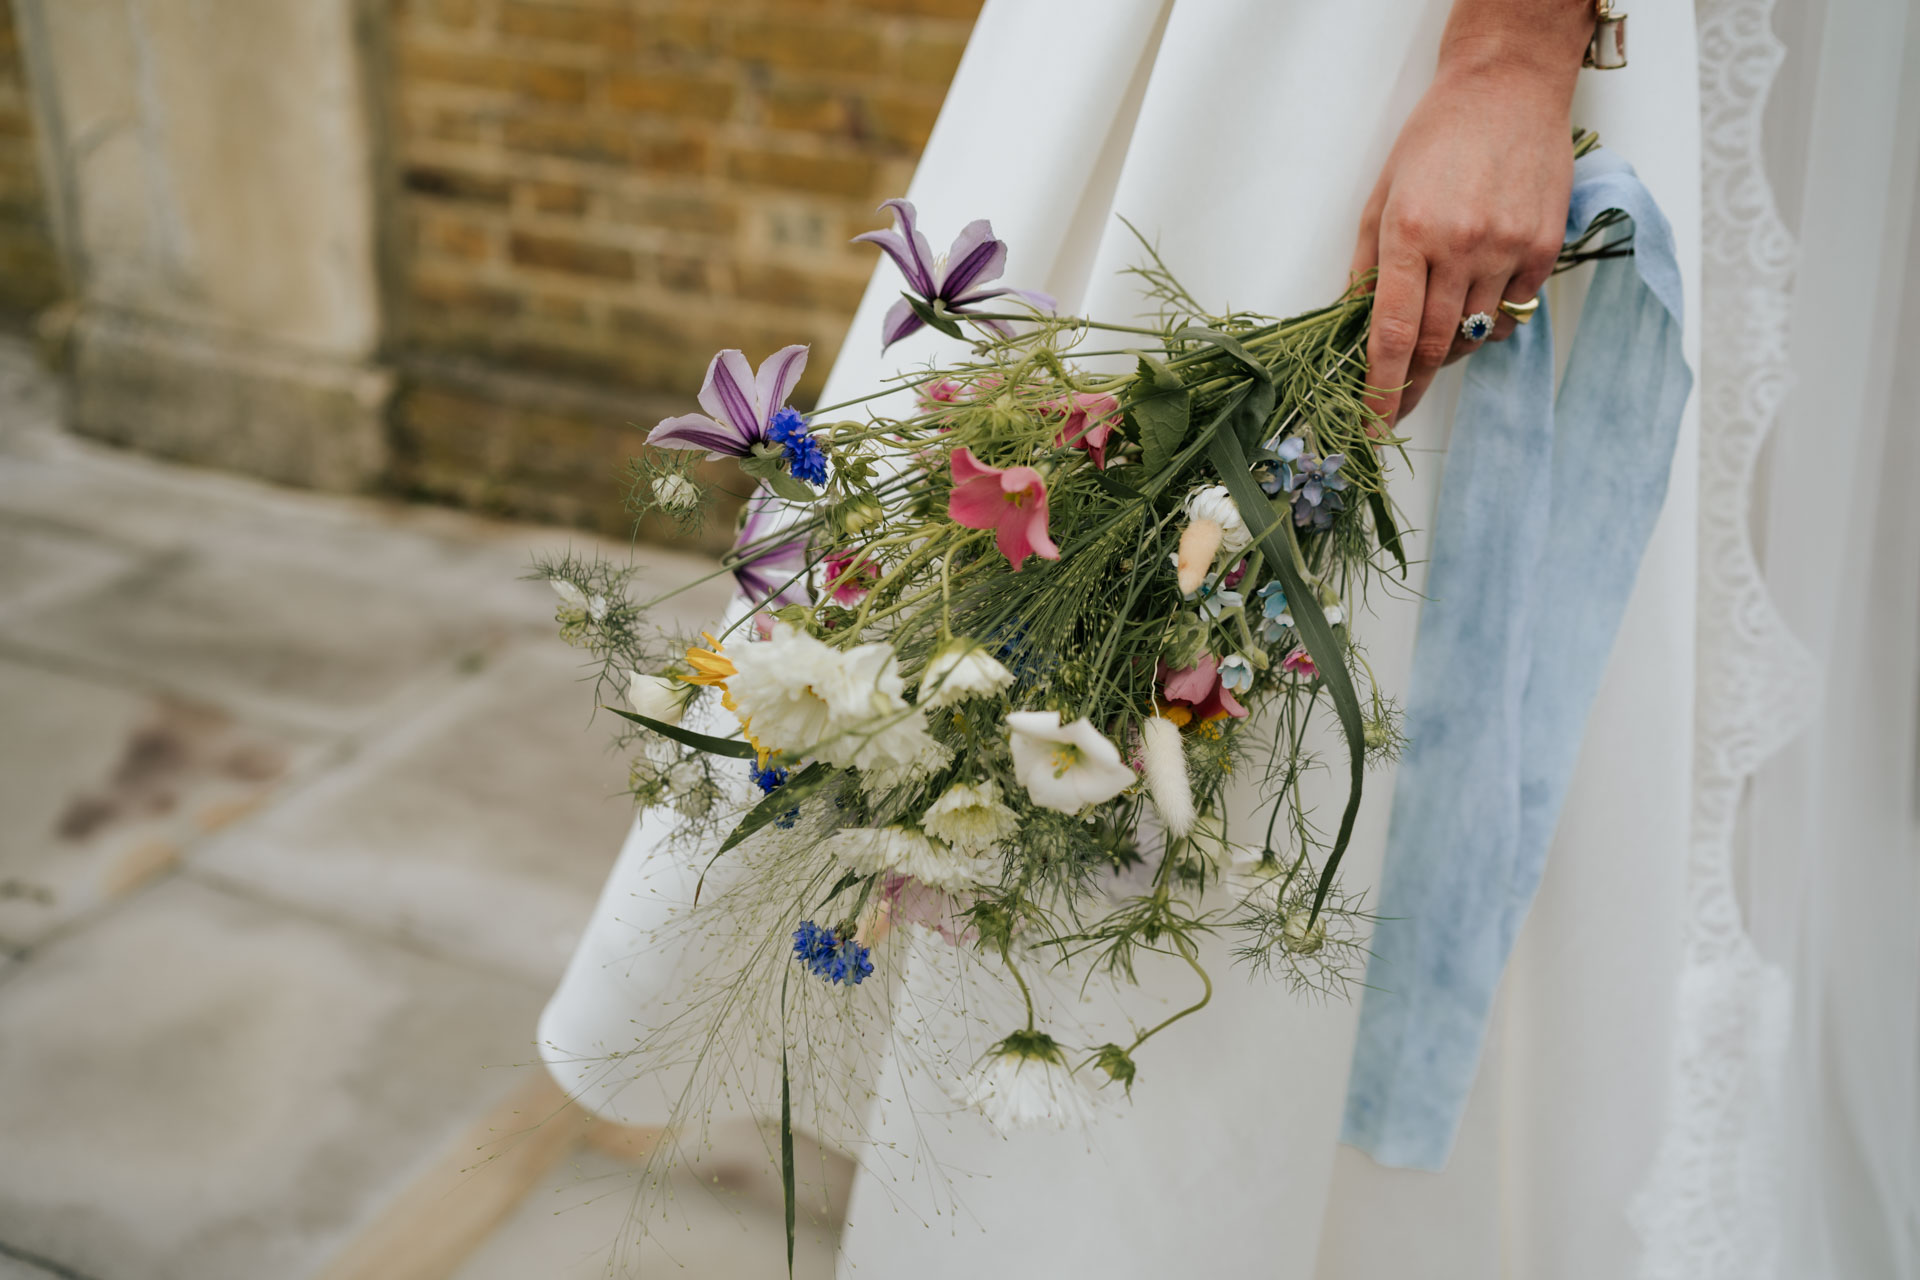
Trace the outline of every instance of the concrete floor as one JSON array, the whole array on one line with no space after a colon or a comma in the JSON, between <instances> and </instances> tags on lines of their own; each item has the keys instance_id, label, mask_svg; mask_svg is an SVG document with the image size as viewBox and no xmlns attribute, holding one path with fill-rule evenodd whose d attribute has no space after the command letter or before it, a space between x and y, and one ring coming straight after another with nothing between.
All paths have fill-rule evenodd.
<instances>
[{"instance_id":1,"label":"concrete floor","mask_svg":"<svg viewBox=\"0 0 1920 1280\"><path fill-rule=\"evenodd\" d=\"M532 1061L534 1019L581 929L629 819L621 763L607 752L574 656L554 635L548 588L519 579L533 553L586 542L581 535L381 502L297 493L103 450L59 431L57 396L22 347L0 344L0 1144L0 1280L442 1280L612 1276L608 1252L625 1229L635 1139L572 1115ZM778 1193L753 1161L690 1174L681 1217L647 1270L721 1279L782 1274ZM641 548L646 577L677 580L700 562ZM830 1275L831 1240L803 1241L803 1275ZM712 591L687 601L690 616L711 617L722 603Z\"/></svg>"}]
</instances>

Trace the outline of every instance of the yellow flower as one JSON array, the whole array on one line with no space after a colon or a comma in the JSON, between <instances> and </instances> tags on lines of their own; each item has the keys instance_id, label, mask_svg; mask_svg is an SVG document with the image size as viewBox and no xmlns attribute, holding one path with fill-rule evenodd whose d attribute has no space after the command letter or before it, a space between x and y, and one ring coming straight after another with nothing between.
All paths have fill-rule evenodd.
<instances>
[{"instance_id":1,"label":"yellow flower","mask_svg":"<svg viewBox=\"0 0 1920 1280\"><path fill-rule=\"evenodd\" d=\"M720 643L709 634L703 632L702 637L711 648L691 647L687 650L687 661L692 670L691 674L681 673L678 677L689 684L711 686L724 686L725 682L737 674L737 670L733 662L723 656Z\"/></svg>"}]
</instances>

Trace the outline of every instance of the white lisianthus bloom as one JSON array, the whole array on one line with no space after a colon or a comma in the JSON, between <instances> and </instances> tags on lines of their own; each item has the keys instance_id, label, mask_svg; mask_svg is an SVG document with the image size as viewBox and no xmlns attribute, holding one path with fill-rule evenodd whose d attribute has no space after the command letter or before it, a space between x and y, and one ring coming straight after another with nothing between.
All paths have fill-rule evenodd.
<instances>
[{"instance_id":1,"label":"white lisianthus bloom","mask_svg":"<svg viewBox=\"0 0 1920 1280\"><path fill-rule=\"evenodd\" d=\"M771 750L799 754L807 752L836 731L840 720L830 696L837 698L846 656L789 624L777 623L767 641L728 648L736 672L726 683L742 722L750 721L754 737Z\"/></svg>"},{"instance_id":2,"label":"white lisianthus bloom","mask_svg":"<svg viewBox=\"0 0 1920 1280\"><path fill-rule=\"evenodd\" d=\"M653 494L656 502L663 508L670 511L681 512L690 510L700 502L700 493L695 484L685 476L670 473L657 476L652 483Z\"/></svg>"},{"instance_id":3,"label":"white lisianthus bloom","mask_svg":"<svg viewBox=\"0 0 1920 1280\"><path fill-rule=\"evenodd\" d=\"M1110 800L1136 781L1134 773L1122 761L1118 749L1084 717L1064 726L1057 711L1012 712L1006 718L1011 734L1011 749L1016 775L1036 805L1074 815L1088 805Z\"/></svg>"},{"instance_id":4,"label":"white lisianthus bloom","mask_svg":"<svg viewBox=\"0 0 1920 1280\"><path fill-rule=\"evenodd\" d=\"M990 862L960 853L932 840L923 833L900 825L878 828L847 828L836 833L827 840L827 851L852 870L865 874L892 872L909 877L931 887L950 891L968 888L986 882L994 873Z\"/></svg>"},{"instance_id":5,"label":"white lisianthus bloom","mask_svg":"<svg viewBox=\"0 0 1920 1280\"><path fill-rule=\"evenodd\" d=\"M1185 505L1186 514L1190 522L1209 521L1219 526L1221 532L1220 545L1228 554L1237 554L1251 544L1251 535L1227 488L1222 485L1212 485L1196 489L1188 495Z\"/></svg>"},{"instance_id":6,"label":"white lisianthus bloom","mask_svg":"<svg viewBox=\"0 0 1920 1280\"><path fill-rule=\"evenodd\" d=\"M629 669L625 698L631 710L637 714L667 724L680 724L693 691L693 686L668 676L653 676Z\"/></svg>"},{"instance_id":7,"label":"white lisianthus bloom","mask_svg":"<svg viewBox=\"0 0 1920 1280\"><path fill-rule=\"evenodd\" d=\"M924 708L942 708L971 697L995 695L1014 683L1014 675L976 642L958 639L951 642L927 664L920 683L920 705Z\"/></svg>"},{"instance_id":8,"label":"white lisianthus bloom","mask_svg":"<svg viewBox=\"0 0 1920 1280\"><path fill-rule=\"evenodd\" d=\"M973 855L983 855L1012 836L1018 829L1017 815L1001 802L998 785L988 782L981 784L956 784L948 788L924 813L921 824L929 834L946 842L957 851Z\"/></svg>"},{"instance_id":9,"label":"white lisianthus bloom","mask_svg":"<svg viewBox=\"0 0 1920 1280\"><path fill-rule=\"evenodd\" d=\"M1094 1094L1066 1062L1064 1053L1042 1032L1022 1032L1003 1040L962 1082L960 1101L980 1112L995 1128L1005 1132L1040 1128L1067 1129L1085 1128L1096 1118L1098 1108Z\"/></svg>"}]
</instances>

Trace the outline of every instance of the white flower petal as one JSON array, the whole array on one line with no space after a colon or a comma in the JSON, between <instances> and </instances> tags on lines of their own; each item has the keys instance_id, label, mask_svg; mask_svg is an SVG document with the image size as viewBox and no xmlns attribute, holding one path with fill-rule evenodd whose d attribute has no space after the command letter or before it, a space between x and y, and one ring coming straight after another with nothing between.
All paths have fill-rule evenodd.
<instances>
[{"instance_id":1,"label":"white flower petal","mask_svg":"<svg viewBox=\"0 0 1920 1280\"><path fill-rule=\"evenodd\" d=\"M828 852L852 870L865 874L892 872L904 875L931 887L950 891L972 887L992 879L994 868L990 862L955 851L928 838L925 834L901 826L878 828L847 828L835 833L826 843Z\"/></svg>"},{"instance_id":2,"label":"white flower petal","mask_svg":"<svg viewBox=\"0 0 1920 1280\"><path fill-rule=\"evenodd\" d=\"M1071 814L1118 795L1137 780L1133 772L1122 762L1118 749L1085 718L1061 726L1058 711L1014 712L1007 716L1016 775L1036 805Z\"/></svg>"},{"instance_id":3,"label":"white flower petal","mask_svg":"<svg viewBox=\"0 0 1920 1280\"><path fill-rule=\"evenodd\" d=\"M982 856L1015 834L1018 828L1017 815L1001 802L999 789L993 782L981 784L956 784L948 788L925 812L921 822L926 832L964 853Z\"/></svg>"},{"instance_id":4,"label":"white flower petal","mask_svg":"<svg viewBox=\"0 0 1920 1280\"><path fill-rule=\"evenodd\" d=\"M1012 673L976 643L956 639L929 662L920 682L920 706L927 708L945 707L971 697L995 695L1015 682Z\"/></svg>"}]
</instances>

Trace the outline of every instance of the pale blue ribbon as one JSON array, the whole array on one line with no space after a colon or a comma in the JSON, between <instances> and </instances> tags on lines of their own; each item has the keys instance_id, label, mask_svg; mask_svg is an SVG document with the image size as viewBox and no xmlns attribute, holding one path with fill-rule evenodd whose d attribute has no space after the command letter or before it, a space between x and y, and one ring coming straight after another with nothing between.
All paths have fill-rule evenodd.
<instances>
[{"instance_id":1,"label":"pale blue ribbon","mask_svg":"<svg viewBox=\"0 0 1920 1280\"><path fill-rule=\"evenodd\" d=\"M1540 877L1591 707L1667 486L1681 415L1693 381L1682 352L1682 285L1671 228L1628 163L1602 149L1578 160L1568 222L1570 236L1610 209L1633 219L1633 256L1598 262L1557 399L1553 387L1553 347L1548 312L1468 361L1445 465L1406 709L1407 750L1396 784L1374 935L1342 1138L1388 1165L1438 1170L1449 1155L1479 1060L1495 990Z\"/></svg>"}]
</instances>

